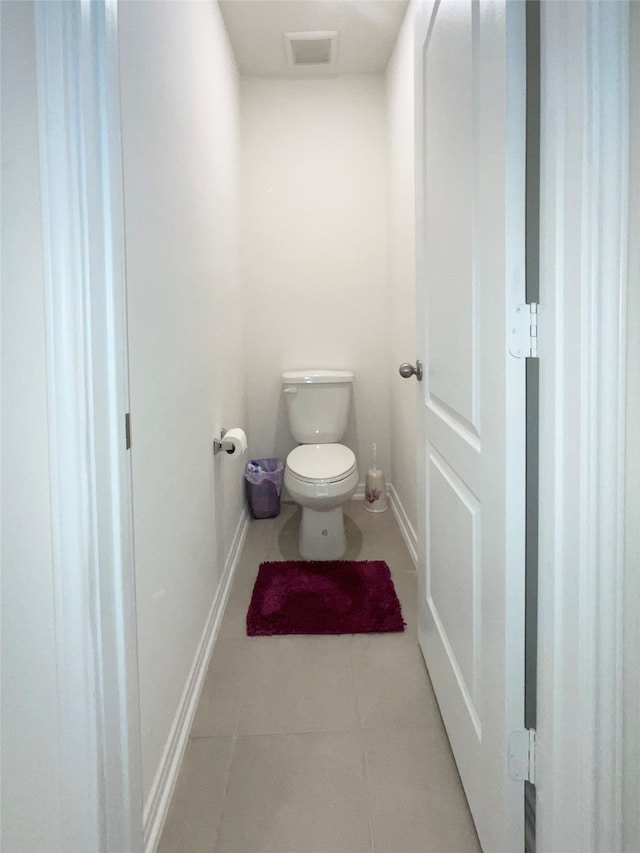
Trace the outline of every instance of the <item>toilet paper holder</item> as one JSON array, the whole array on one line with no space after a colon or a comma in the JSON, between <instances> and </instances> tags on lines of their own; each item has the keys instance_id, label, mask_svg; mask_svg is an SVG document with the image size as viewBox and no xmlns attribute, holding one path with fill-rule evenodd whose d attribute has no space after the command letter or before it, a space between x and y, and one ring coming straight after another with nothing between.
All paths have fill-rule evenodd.
<instances>
[{"instance_id":1,"label":"toilet paper holder","mask_svg":"<svg viewBox=\"0 0 640 853\"><path fill-rule=\"evenodd\" d=\"M236 448L234 443L231 441L225 441L224 437L227 431L225 428L221 429L220 438L214 438L213 443L213 453L215 455L222 451L226 451L229 454L233 454Z\"/></svg>"}]
</instances>

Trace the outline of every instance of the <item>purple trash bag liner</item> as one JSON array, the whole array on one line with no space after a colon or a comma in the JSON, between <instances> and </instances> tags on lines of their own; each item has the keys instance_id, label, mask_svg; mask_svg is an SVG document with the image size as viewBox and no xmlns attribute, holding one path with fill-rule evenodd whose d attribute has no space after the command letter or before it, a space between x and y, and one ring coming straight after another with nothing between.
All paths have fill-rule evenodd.
<instances>
[{"instance_id":1,"label":"purple trash bag liner","mask_svg":"<svg viewBox=\"0 0 640 853\"><path fill-rule=\"evenodd\" d=\"M252 459L246 466L245 471L246 488L250 507L253 517L258 519L276 517L280 512L280 502L284 473L284 463L278 458Z\"/></svg>"}]
</instances>

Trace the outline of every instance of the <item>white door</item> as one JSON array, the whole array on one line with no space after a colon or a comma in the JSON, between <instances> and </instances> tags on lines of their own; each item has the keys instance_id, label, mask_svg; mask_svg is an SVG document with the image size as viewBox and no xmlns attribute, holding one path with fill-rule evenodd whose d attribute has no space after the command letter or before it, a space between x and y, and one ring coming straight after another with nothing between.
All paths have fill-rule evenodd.
<instances>
[{"instance_id":1,"label":"white door","mask_svg":"<svg viewBox=\"0 0 640 853\"><path fill-rule=\"evenodd\" d=\"M419 638L484 852L523 850L523 782L510 781L507 765L508 737L524 723L525 361L509 354L513 310L524 300L525 129L525 10L523 2L443 0L424 4L416 30L416 87L418 298L419 342L426 372L419 393L419 501Z\"/></svg>"}]
</instances>

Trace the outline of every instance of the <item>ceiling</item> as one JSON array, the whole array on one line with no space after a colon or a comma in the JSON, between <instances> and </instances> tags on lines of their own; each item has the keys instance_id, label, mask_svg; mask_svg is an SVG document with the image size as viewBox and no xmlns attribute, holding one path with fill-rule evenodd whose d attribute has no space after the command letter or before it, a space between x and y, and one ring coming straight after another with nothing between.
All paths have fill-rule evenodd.
<instances>
[{"instance_id":1,"label":"ceiling","mask_svg":"<svg viewBox=\"0 0 640 853\"><path fill-rule=\"evenodd\" d=\"M380 73L385 70L408 4L408 0L220 0L221 10L241 74L266 77L290 77L301 78L347 74ZM338 30L338 51L337 62L329 68L315 67L291 67L287 60L284 42L284 32L329 31Z\"/></svg>"}]
</instances>

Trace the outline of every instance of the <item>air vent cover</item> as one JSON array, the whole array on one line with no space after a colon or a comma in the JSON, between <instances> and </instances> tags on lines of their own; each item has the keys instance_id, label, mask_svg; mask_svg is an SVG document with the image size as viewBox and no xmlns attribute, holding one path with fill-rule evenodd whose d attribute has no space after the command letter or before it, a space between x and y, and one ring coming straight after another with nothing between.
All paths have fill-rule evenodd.
<instances>
[{"instance_id":1,"label":"air vent cover","mask_svg":"<svg viewBox=\"0 0 640 853\"><path fill-rule=\"evenodd\" d=\"M315 32L293 32L284 34L286 52L289 64L296 67L329 66L335 64L337 57L337 31L317 31Z\"/></svg>"}]
</instances>

